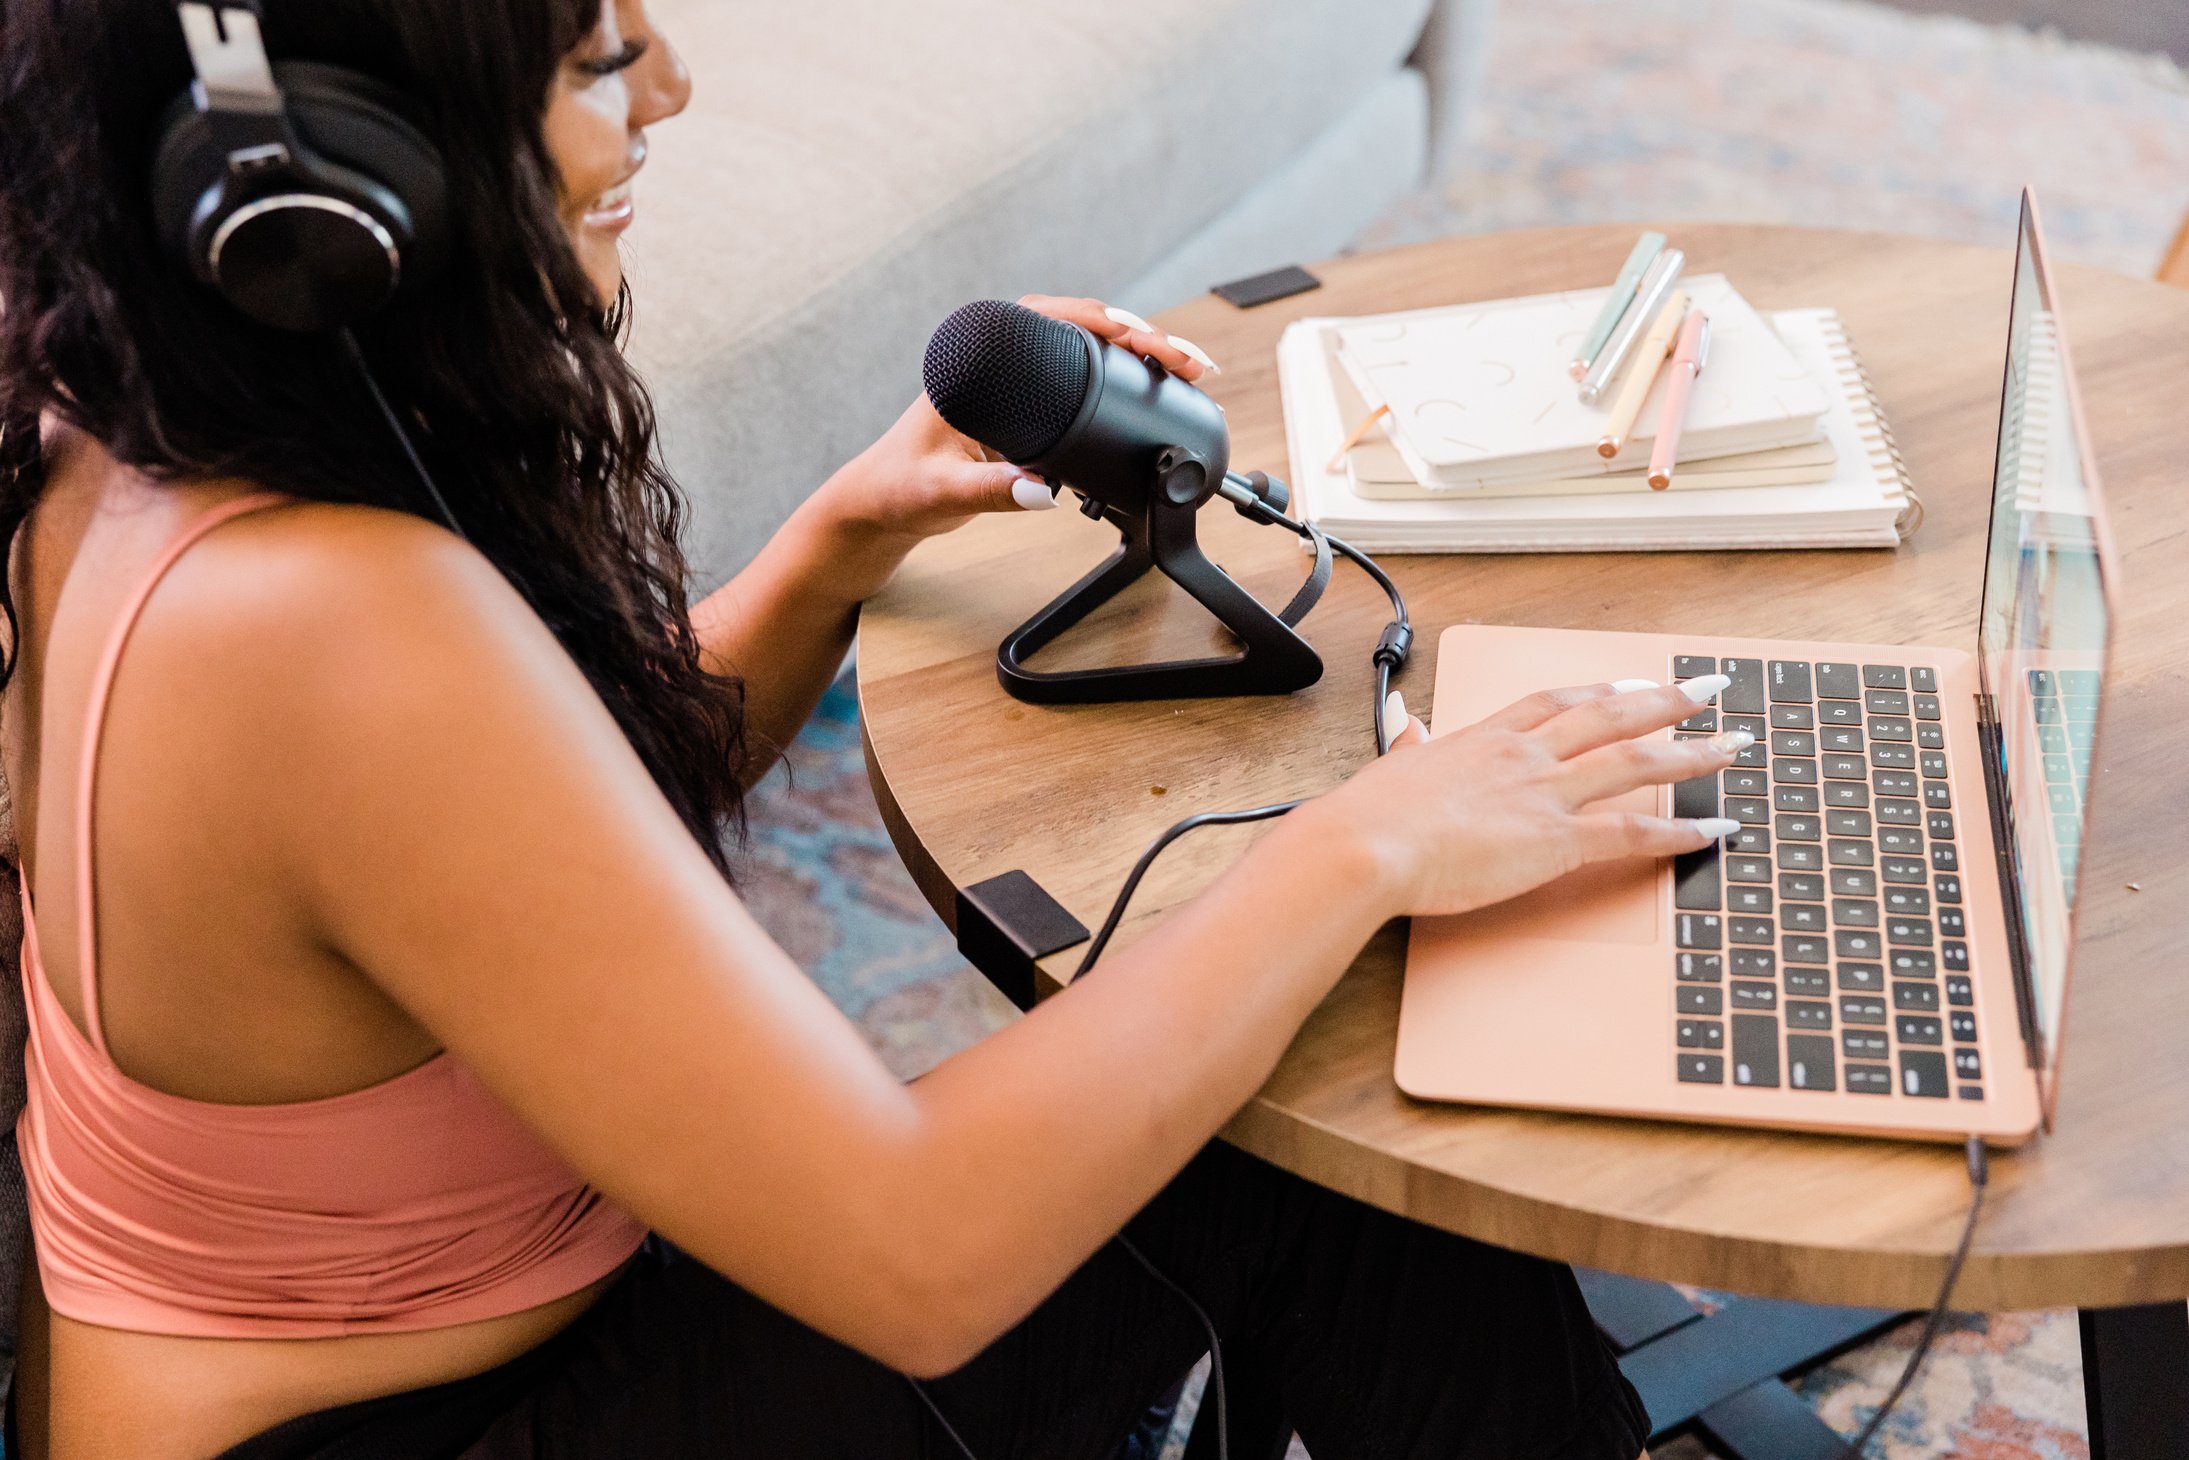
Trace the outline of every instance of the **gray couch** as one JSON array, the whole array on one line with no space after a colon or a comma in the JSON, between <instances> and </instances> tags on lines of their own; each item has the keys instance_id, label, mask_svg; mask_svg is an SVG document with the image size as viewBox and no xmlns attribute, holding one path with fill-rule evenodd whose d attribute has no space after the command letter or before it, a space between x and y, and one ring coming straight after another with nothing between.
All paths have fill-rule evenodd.
<instances>
[{"instance_id":1,"label":"gray couch","mask_svg":"<svg viewBox=\"0 0 2189 1460\"><path fill-rule=\"evenodd\" d=\"M631 349L656 394L667 458L693 500L692 563L706 587L738 568L803 497L885 428L917 391L920 352L931 327L959 302L1035 291L1094 294L1151 313L1223 280L1340 251L1398 195L1450 160L1483 59L1491 0L798 0L653 0L654 13L691 65L696 88L689 112L656 128L628 250L638 309Z\"/></svg>"}]
</instances>

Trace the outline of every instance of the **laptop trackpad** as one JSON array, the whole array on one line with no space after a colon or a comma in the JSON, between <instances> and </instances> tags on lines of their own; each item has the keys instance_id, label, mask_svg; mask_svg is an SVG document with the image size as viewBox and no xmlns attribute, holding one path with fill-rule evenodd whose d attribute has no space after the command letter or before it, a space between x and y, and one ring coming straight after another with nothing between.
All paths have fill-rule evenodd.
<instances>
[{"instance_id":1,"label":"laptop trackpad","mask_svg":"<svg viewBox=\"0 0 2189 1460\"><path fill-rule=\"evenodd\" d=\"M1546 885L1508 901L1465 915L1465 927L1471 935L1508 935L1522 938L1593 942L1650 943L1659 939L1661 861L1650 858L1591 864ZM1652 787L1600 804L1600 810L1631 810L1654 814L1661 810L1660 793Z\"/></svg>"}]
</instances>

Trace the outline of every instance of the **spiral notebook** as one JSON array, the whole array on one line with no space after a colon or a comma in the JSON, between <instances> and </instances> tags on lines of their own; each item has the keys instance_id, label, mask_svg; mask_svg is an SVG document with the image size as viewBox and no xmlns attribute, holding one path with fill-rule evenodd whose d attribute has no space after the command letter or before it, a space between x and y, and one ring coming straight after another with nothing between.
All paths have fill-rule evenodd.
<instances>
[{"instance_id":1,"label":"spiral notebook","mask_svg":"<svg viewBox=\"0 0 2189 1460\"><path fill-rule=\"evenodd\" d=\"M1289 327L1279 345L1279 368L1293 478L1304 516L1369 552L1490 552L1891 547L1903 539L1919 521L1920 505L1866 372L1835 311L1818 309L1782 311L1759 316L1825 400L1818 422L1834 461L1826 479L1650 493L1604 483L1591 490L1568 478L1507 495L1444 489L1409 498L1367 496L1357 490L1350 460L1331 461L1351 426L1340 404L1331 366L1332 334L1352 321L1306 318ZM1679 476L1709 467L1684 464Z\"/></svg>"}]
</instances>

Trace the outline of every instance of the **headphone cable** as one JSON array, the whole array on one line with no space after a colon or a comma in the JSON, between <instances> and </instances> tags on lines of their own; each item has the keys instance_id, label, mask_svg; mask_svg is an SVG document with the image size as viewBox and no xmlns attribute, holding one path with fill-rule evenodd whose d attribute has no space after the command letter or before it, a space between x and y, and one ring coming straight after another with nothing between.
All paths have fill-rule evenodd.
<instances>
[{"instance_id":1,"label":"headphone cable","mask_svg":"<svg viewBox=\"0 0 2189 1460\"><path fill-rule=\"evenodd\" d=\"M460 538L469 539L416 449L411 437L383 392L352 330L345 326L336 332L348 357L365 385L387 426L442 521Z\"/></svg>"}]
</instances>

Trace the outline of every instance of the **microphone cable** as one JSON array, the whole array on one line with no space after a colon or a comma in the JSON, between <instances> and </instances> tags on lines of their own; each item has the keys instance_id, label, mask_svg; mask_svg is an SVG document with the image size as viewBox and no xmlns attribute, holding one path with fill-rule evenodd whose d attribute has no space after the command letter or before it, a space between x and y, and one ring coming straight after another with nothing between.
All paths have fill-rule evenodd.
<instances>
[{"instance_id":1,"label":"microphone cable","mask_svg":"<svg viewBox=\"0 0 2189 1460\"><path fill-rule=\"evenodd\" d=\"M460 538L470 541L419 454L408 432L382 390L352 330L344 326L337 333L347 356L365 385L381 416L441 520Z\"/></svg>"}]
</instances>

